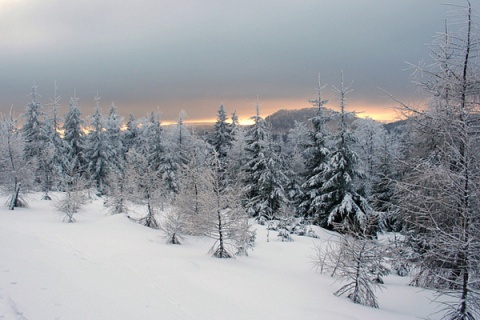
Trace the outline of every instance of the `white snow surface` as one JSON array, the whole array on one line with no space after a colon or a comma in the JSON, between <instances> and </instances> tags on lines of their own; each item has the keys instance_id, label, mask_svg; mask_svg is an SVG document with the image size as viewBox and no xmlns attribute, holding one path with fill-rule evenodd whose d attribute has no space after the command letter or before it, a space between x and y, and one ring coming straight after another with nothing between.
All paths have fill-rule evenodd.
<instances>
[{"instance_id":1,"label":"white snow surface","mask_svg":"<svg viewBox=\"0 0 480 320\"><path fill-rule=\"evenodd\" d=\"M256 246L249 256L232 259L216 259L207 254L213 240L200 237L188 237L182 245L166 245L161 231L147 228L132 222L124 215L109 215L101 199L94 200L85 206L77 216L77 223L65 223L51 201L41 201L38 194L30 195L29 208L12 210L0 208L0 320L62 319L66 320L125 319L210 319L276 319L316 319L343 320L366 319L373 320L426 318L435 311L432 293L407 286L409 279L392 275L385 277L385 288L378 293L380 310L351 303L346 297L336 297L332 294L342 285L329 275L316 272L312 264L316 244L321 243L321 239L294 236L294 242L282 242L276 239L276 232L272 232L268 243L266 227L255 225L257 232ZM318 228L316 232L324 240L330 237L328 233ZM432 315L432 320L441 315Z\"/></svg>"}]
</instances>

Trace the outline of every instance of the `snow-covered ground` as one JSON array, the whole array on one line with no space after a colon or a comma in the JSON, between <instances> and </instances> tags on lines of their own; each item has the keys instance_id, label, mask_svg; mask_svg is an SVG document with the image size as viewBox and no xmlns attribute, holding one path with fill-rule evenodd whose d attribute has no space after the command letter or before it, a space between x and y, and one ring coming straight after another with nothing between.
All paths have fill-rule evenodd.
<instances>
[{"instance_id":1,"label":"snow-covered ground","mask_svg":"<svg viewBox=\"0 0 480 320\"><path fill-rule=\"evenodd\" d=\"M235 259L214 259L207 254L213 240L189 236L182 246L166 245L161 231L150 229L134 223L123 215L109 215L99 199L87 204L77 216L77 223L70 224L62 222L62 218L50 201L39 201L40 195L30 195L29 208L10 211L0 208L0 320L23 319L62 319L66 320L123 319L263 319L330 319L414 319L425 318L435 311L432 293L407 286L408 279L392 275L385 278L385 288L378 293L380 310L354 304L344 297L336 298L333 294L341 285L328 275L316 273L310 259L315 255L314 246L321 240L311 238L294 236L294 242L280 242L272 232L270 242L266 242L266 229L258 225L256 246L249 256ZM318 231L323 239L329 237L326 232Z\"/></svg>"}]
</instances>

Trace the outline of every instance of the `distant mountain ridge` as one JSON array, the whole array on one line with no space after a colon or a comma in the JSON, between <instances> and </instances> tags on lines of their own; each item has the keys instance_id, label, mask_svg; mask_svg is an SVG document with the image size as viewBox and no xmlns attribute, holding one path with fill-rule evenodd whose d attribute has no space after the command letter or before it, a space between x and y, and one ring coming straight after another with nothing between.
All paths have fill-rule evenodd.
<instances>
[{"instance_id":1,"label":"distant mountain ridge","mask_svg":"<svg viewBox=\"0 0 480 320\"><path fill-rule=\"evenodd\" d=\"M312 107L310 108L306 108L290 110L282 109L266 117L265 120L271 125L273 133L280 134L287 134L295 125L295 121L304 123L308 124L309 120L315 116L317 112L317 107ZM405 120L399 120L391 123L383 124L388 131L390 131L399 126L405 124ZM327 108L325 111L325 116L329 116L338 112Z\"/></svg>"}]
</instances>

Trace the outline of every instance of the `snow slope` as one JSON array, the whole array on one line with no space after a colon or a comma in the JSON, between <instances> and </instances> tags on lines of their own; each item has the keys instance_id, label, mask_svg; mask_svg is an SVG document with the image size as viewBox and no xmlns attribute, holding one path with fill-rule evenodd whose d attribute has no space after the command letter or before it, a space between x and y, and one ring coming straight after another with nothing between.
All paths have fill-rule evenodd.
<instances>
[{"instance_id":1,"label":"snow slope","mask_svg":"<svg viewBox=\"0 0 480 320\"><path fill-rule=\"evenodd\" d=\"M332 294L341 285L329 276L316 273L311 264L311 257L315 254L314 245L320 240L303 237L294 237L295 241L287 243L278 241L272 233L270 242L266 243L266 229L258 225L256 247L249 257L225 260L211 258L207 253L212 244L210 239L189 237L182 246L166 245L161 232L135 224L122 215L109 216L100 199L89 203L77 217L77 223L65 224L51 202L36 200L40 196L35 195L30 198L30 208L11 211L0 208L0 319L62 319L66 320L83 319L140 319L144 320L153 319L330 319L413 319L424 318L435 311L430 301L434 296L429 292L406 286L408 280L393 275L386 277L386 288L378 292L380 309L374 309L354 304L344 297L338 298ZM321 232L321 237L328 237L327 232Z\"/></svg>"}]
</instances>

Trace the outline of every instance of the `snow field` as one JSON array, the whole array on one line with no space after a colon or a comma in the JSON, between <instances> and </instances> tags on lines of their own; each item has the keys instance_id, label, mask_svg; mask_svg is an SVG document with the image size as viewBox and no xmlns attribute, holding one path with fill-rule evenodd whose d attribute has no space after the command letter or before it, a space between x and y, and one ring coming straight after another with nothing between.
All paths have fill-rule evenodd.
<instances>
[{"instance_id":1,"label":"snow field","mask_svg":"<svg viewBox=\"0 0 480 320\"><path fill-rule=\"evenodd\" d=\"M166 245L161 231L150 229L134 223L123 215L109 215L100 198L86 205L76 217L78 223L66 224L51 202L39 200L40 194L30 195L30 208L10 211L3 207L0 211L0 320L37 319L91 320L98 319L276 319L379 319L412 319L425 318L435 311L435 305L428 302L434 297L430 292L406 286L408 279L392 275L385 277L385 288L378 293L380 310L353 304L345 297L337 298L333 294L341 285L328 275L315 272L311 260L315 253L315 245L321 243L320 239L294 236L294 242L282 242L276 239L276 232L270 232L270 242L266 242L266 231L264 226L255 225L257 232L256 246L249 256L235 259L214 259L207 254L214 240L201 237L188 237L182 246ZM317 227L316 232L324 240L331 236L325 231Z\"/></svg>"}]
</instances>

